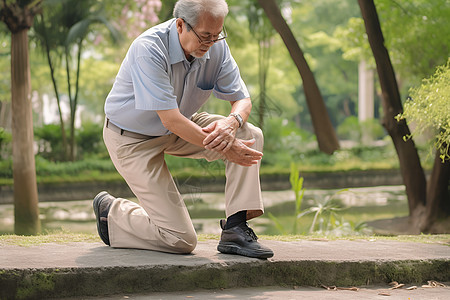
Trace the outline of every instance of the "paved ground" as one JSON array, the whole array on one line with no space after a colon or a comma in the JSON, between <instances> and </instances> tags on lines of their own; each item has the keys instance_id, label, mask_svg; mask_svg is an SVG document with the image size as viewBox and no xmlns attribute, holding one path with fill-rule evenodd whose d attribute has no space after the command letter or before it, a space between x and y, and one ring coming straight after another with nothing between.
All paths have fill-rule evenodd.
<instances>
[{"instance_id":1,"label":"paved ground","mask_svg":"<svg viewBox=\"0 0 450 300\"><path fill-rule=\"evenodd\" d=\"M125 299L138 300L156 299L167 300L186 300L190 299L199 300L226 299L252 299L259 300L263 299L280 300L308 299L315 300L352 300L371 299L394 300L448 300L450 297L450 287L445 287L425 288L419 287L413 290L399 289L391 290L387 287L378 287L360 288L356 291L338 290L326 290L322 288L306 287L291 288L277 287L242 288L207 291L179 292L154 293L140 294L126 294L104 297L84 297L75 299L94 300L101 300L105 299L116 300L121 300Z\"/></svg>"},{"instance_id":2,"label":"paved ground","mask_svg":"<svg viewBox=\"0 0 450 300\"><path fill-rule=\"evenodd\" d=\"M354 240L281 242L277 241L260 241L274 250L275 256L267 260L262 260L218 253L216 249L217 240L201 241L191 255L178 255L142 250L114 249L99 243L44 244L28 247L0 245L0 298L48 298L101 296L110 294L119 296L111 299L145 299L183 299L193 297L197 299L291 299L301 297L319 299L361 299L384 299L377 289L365 289L357 291L329 291L317 288L322 285L344 287L374 287L389 289L387 283L394 280L409 286L416 285L420 288L412 291L400 290L391 291L391 299L428 299L450 299L449 289L442 287L425 289L420 286L428 281L450 282L450 249L449 245L388 241ZM315 288L292 289L298 286L310 286Z\"/></svg>"}]
</instances>

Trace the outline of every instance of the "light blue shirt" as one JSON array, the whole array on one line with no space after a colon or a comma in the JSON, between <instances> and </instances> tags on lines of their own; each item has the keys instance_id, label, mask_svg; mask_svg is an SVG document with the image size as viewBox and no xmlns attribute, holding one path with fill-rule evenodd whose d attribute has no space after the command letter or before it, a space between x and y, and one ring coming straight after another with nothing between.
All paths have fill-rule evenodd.
<instances>
[{"instance_id":1,"label":"light blue shirt","mask_svg":"<svg viewBox=\"0 0 450 300\"><path fill-rule=\"evenodd\" d=\"M189 118L207 101L212 92L219 99L230 101L242 100L250 96L240 74L239 69L230 52L228 45L224 40L214 44L203 57L194 59L191 63L187 61L179 40L175 19L171 19L144 32L132 43L118 73L113 86L106 100L105 107L106 116L113 123L123 129L134 132L152 136L165 135L171 133L163 126L156 111L173 109L178 108L183 115Z\"/></svg>"}]
</instances>

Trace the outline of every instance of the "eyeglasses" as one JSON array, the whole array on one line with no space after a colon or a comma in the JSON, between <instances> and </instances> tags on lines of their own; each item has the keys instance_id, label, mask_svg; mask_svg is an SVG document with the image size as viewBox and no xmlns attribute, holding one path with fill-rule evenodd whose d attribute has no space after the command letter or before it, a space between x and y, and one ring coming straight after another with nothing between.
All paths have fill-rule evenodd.
<instances>
[{"instance_id":1,"label":"eyeglasses","mask_svg":"<svg viewBox=\"0 0 450 300\"><path fill-rule=\"evenodd\" d=\"M227 35L225 27L224 26L222 30L219 34L217 39L211 40L206 40L201 38L196 32L191 25L184 20L183 20L187 26L191 29L196 36L200 44L207 45L205 44L215 43L224 39L227 38Z\"/></svg>"}]
</instances>

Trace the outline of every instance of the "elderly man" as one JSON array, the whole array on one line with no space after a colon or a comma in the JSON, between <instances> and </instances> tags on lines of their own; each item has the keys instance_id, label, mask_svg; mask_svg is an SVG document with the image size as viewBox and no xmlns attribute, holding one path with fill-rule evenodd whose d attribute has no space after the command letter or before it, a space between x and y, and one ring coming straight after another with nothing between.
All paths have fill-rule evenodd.
<instances>
[{"instance_id":1,"label":"elderly man","mask_svg":"<svg viewBox=\"0 0 450 300\"><path fill-rule=\"evenodd\" d=\"M246 122L249 116L252 104L247 90L225 40L227 36L223 24L229 9L224 0L179 0L174 7L174 18L144 32L131 45L105 103L106 120L103 135L110 156L116 168L138 199L139 204L125 199L115 198L106 192L99 193L94 199L93 205L97 220L97 229L102 240L111 247L145 249L175 253L191 253L197 244L197 237L189 214L164 160L164 154L213 161L221 158L226 164L226 178L225 195L227 219L220 222L222 233L218 248L219 252L261 258L274 256L271 250L257 242L257 237L245 221L263 214L263 208L259 178L259 169L263 145L263 137L260 129ZM227 117L196 112L208 100L211 93L231 104L231 113Z\"/></svg>"}]
</instances>

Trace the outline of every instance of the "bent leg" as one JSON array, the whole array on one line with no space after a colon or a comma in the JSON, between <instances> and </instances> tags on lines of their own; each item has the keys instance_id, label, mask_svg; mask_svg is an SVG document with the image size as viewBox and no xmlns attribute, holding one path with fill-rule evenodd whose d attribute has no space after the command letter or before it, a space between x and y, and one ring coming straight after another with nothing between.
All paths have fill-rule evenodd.
<instances>
[{"instance_id":1,"label":"bent leg","mask_svg":"<svg viewBox=\"0 0 450 300\"><path fill-rule=\"evenodd\" d=\"M211 150L207 150L201 147L190 144L179 138L167 151L168 154L183 157L200 158L204 158L211 161L223 158L226 166L226 184L225 188L226 214L227 217L239 211L247 210L247 220L260 216L264 212L259 175L260 163L249 167L246 167L226 161L223 156L216 152ZM249 123L245 123L242 128L237 129L236 138L248 140L254 138L256 143L251 147L259 151L263 150L264 137L261 130ZM194 115L191 120L201 127L205 127L212 122L225 117L218 115L214 115L203 112Z\"/></svg>"},{"instance_id":2,"label":"bent leg","mask_svg":"<svg viewBox=\"0 0 450 300\"><path fill-rule=\"evenodd\" d=\"M259 174L261 161L256 164L249 167L244 167L237 164L225 161L226 167L226 176L227 180L225 189L226 211L226 215L227 217L243 210L247 210L247 220L260 216L264 213ZM236 137L244 140L255 139L255 144L251 147L262 152L264 140L262 132L259 128L249 123L245 123L237 132Z\"/></svg>"},{"instance_id":3,"label":"bent leg","mask_svg":"<svg viewBox=\"0 0 450 300\"><path fill-rule=\"evenodd\" d=\"M164 146L170 144L177 136L171 135L148 140L125 137L104 127L104 139L112 160L116 168L125 180L138 199L139 204L125 199L118 199L112 203L108 217L109 236L112 247L148 249L174 253L189 253L196 247L197 237L190 217L183 200L177 189L164 160Z\"/></svg>"}]
</instances>

